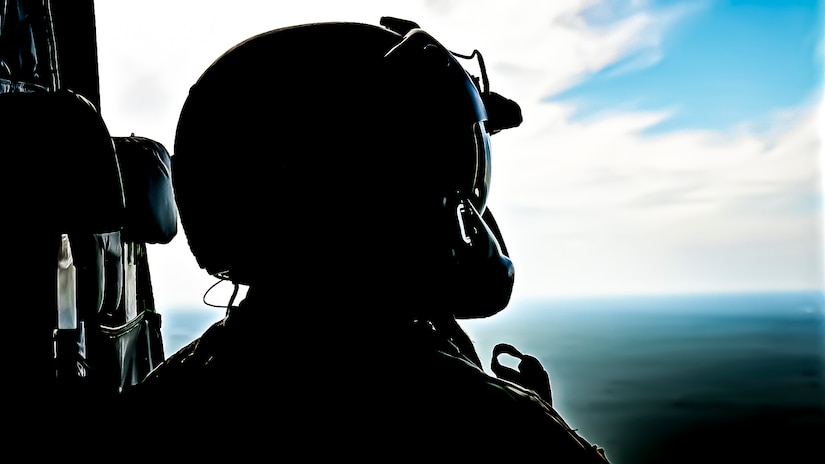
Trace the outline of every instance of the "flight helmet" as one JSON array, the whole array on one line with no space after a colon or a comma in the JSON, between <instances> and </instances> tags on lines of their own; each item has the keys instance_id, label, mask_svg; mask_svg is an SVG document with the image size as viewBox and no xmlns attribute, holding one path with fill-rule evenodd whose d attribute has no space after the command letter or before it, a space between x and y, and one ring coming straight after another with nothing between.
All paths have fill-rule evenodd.
<instances>
[{"instance_id":1,"label":"flight helmet","mask_svg":"<svg viewBox=\"0 0 825 464\"><path fill-rule=\"evenodd\" d=\"M247 39L230 49L210 65L191 88L179 118L172 161L173 182L183 230L198 264L210 274L251 286L264 282L291 292L301 282L322 286L307 297L358 295L374 299L386 295L403 295L401 305L445 307L458 318L488 316L506 307L512 291L514 272L501 236L486 203L490 184L490 134L521 123L519 105L485 89L486 83L468 73L458 60L466 57L452 53L413 22L383 17L380 26L347 22L312 23L273 30Z\"/></svg>"}]
</instances>

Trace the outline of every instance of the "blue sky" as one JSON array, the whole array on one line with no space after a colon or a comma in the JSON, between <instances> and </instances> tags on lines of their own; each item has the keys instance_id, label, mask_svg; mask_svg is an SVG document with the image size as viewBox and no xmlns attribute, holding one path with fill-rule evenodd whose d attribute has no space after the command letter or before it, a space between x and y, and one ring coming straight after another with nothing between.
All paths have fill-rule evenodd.
<instances>
[{"instance_id":1,"label":"blue sky","mask_svg":"<svg viewBox=\"0 0 825 464\"><path fill-rule=\"evenodd\" d=\"M727 130L739 124L766 124L772 113L778 109L801 105L815 96L822 88L822 70L821 51L823 10L821 1L656 1L646 6L651 12L664 11L670 8L686 8L685 16L662 34L660 43L646 46L632 52L586 77L583 81L548 98L554 101L572 101L577 105L575 117L586 118L606 109L619 108L625 111L673 109L671 117L647 129L651 133L691 129ZM632 10L624 1L598 3L582 12L582 17L595 27L608 27Z\"/></svg>"},{"instance_id":2,"label":"blue sky","mask_svg":"<svg viewBox=\"0 0 825 464\"><path fill-rule=\"evenodd\" d=\"M102 112L112 135L135 134L153 138L172 150L177 117L190 85L221 53L248 37L274 28L315 21L356 21L376 24L382 15L412 19L452 50L465 54L480 49L488 67L491 89L521 104L525 123L492 137L493 175L489 199L516 267L514 298L550 295L791 290L823 287L823 192L822 169L823 3L819 1L730 1L462 0L389 2L380 0L235 1L230 8L218 0L97 0ZM197 267L182 232L168 245L150 245L149 257L157 303L161 308L200 306L204 291L216 280Z\"/></svg>"}]
</instances>

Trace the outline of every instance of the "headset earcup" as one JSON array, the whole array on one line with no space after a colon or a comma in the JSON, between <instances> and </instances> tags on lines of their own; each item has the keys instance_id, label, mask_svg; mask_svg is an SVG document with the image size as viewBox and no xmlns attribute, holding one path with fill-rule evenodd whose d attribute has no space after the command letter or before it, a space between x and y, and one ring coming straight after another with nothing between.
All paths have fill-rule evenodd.
<instances>
[{"instance_id":1,"label":"headset earcup","mask_svg":"<svg viewBox=\"0 0 825 464\"><path fill-rule=\"evenodd\" d=\"M470 201L460 201L455 207L459 241L455 241L453 248L455 259L454 273L451 279L453 284L452 288L457 290L452 307L453 315L459 319L482 318L492 316L505 308L509 302L514 282L514 269L512 261L506 254L499 228L489 209L486 209L484 215L480 215Z\"/></svg>"}]
</instances>

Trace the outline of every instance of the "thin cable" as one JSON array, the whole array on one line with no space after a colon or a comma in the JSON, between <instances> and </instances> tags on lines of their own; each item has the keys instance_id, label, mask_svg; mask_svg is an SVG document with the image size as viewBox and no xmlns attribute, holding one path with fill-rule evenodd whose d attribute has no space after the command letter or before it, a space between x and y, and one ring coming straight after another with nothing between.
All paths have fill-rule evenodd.
<instances>
[{"instance_id":1,"label":"thin cable","mask_svg":"<svg viewBox=\"0 0 825 464\"><path fill-rule=\"evenodd\" d=\"M483 93L489 93L489 82L487 74L485 65L482 54L476 49L469 55L464 55L454 52L449 52L456 56L465 59L472 59L476 56L478 61L483 85Z\"/></svg>"},{"instance_id":2,"label":"thin cable","mask_svg":"<svg viewBox=\"0 0 825 464\"><path fill-rule=\"evenodd\" d=\"M233 304L235 299L236 299L239 289L239 284L233 282L233 291L228 303L226 307L226 316L229 316L231 310L235 308L234 304Z\"/></svg>"},{"instance_id":3,"label":"thin cable","mask_svg":"<svg viewBox=\"0 0 825 464\"><path fill-rule=\"evenodd\" d=\"M220 305L211 303L206 300L208 294L221 283L227 281L231 280L223 275L217 274L218 281L211 285L204 293L202 298L202 302L209 307L225 309L226 311L226 316L230 315L231 309L235 308L234 303L239 291L239 284L232 282L233 287L233 291L226 305Z\"/></svg>"}]
</instances>

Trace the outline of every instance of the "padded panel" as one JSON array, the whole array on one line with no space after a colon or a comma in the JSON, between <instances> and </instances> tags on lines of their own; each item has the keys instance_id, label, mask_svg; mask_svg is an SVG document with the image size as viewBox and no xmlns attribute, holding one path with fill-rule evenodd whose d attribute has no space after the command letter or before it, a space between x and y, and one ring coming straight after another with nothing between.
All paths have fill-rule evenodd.
<instances>
[{"instance_id":1,"label":"padded panel","mask_svg":"<svg viewBox=\"0 0 825 464\"><path fill-rule=\"evenodd\" d=\"M177 209L172 188L170 155L162 144L151 139L134 135L127 137L113 137L122 176L126 203L126 214L123 238L125 242L168 243L177 234Z\"/></svg>"},{"instance_id":2,"label":"padded panel","mask_svg":"<svg viewBox=\"0 0 825 464\"><path fill-rule=\"evenodd\" d=\"M57 233L101 233L119 230L124 223L124 200L119 168L112 140L104 122L92 104L82 96L68 91L53 92L10 93L0 94L0 141L4 175L2 197L6 228L16 230L38 230Z\"/></svg>"}]
</instances>

